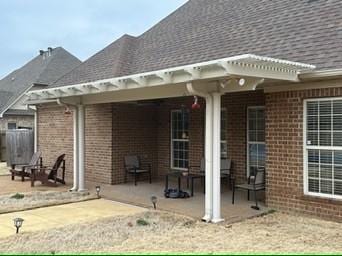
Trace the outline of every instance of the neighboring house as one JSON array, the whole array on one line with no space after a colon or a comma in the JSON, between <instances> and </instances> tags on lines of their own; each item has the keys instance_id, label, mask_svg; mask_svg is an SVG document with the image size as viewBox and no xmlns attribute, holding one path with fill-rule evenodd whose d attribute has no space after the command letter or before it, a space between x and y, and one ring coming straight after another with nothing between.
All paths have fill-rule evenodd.
<instances>
[{"instance_id":1,"label":"neighboring house","mask_svg":"<svg viewBox=\"0 0 342 256\"><path fill-rule=\"evenodd\" d=\"M24 103L27 98L26 93L33 90L42 89L54 83L59 78L72 70L76 67L81 64L81 61L61 47L53 48L49 47L46 51L40 50L39 55L20 68L14 71L2 79L0 81L0 161L6 161L6 150L5 131L9 129L17 129L24 128L33 129L35 125L35 107L29 107Z\"/></svg>"},{"instance_id":2,"label":"neighboring house","mask_svg":"<svg viewBox=\"0 0 342 256\"><path fill-rule=\"evenodd\" d=\"M185 170L191 165L199 165L202 155L206 157L206 173L205 220L215 222L221 221L220 201L220 157L229 157L234 163L234 173L238 181L244 181L252 168L266 167L266 204L271 208L314 215L342 221L342 0L305 0L191 0L139 37L125 35L86 61L52 85L42 90L29 93L29 104L38 104L38 145L47 161L52 161L58 153L66 153L68 177L73 177L74 190L84 190L86 181L110 184L122 183L124 179L123 156L137 153L153 162L153 176L158 177L173 169ZM191 110L194 95L200 97L201 110ZM67 108L72 109L72 116L65 113Z\"/></svg>"},{"instance_id":3,"label":"neighboring house","mask_svg":"<svg viewBox=\"0 0 342 256\"><path fill-rule=\"evenodd\" d=\"M50 48L46 51L40 51L38 56L33 59L22 67L14 71L5 77L0 82L0 131L4 131L8 129L25 128L34 128L34 110L28 108L24 102L26 99L25 93L32 90L42 89L54 83L59 78L69 72L76 67L80 65L81 61L61 47Z\"/></svg>"}]
</instances>

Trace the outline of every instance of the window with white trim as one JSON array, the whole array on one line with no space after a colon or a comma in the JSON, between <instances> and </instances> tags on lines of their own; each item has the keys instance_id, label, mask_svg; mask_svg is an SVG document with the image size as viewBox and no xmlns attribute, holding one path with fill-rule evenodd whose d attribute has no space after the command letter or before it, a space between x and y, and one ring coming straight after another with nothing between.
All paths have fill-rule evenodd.
<instances>
[{"instance_id":1,"label":"window with white trim","mask_svg":"<svg viewBox=\"0 0 342 256\"><path fill-rule=\"evenodd\" d=\"M222 108L221 111L221 158L228 158L228 153L227 136L227 110L226 108Z\"/></svg>"},{"instance_id":2,"label":"window with white trim","mask_svg":"<svg viewBox=\"0 0 342 256\"><path fill-rule=\"evenodd\" d=\"M251 172L251 171L265 166L265 159L266 155L265 148L265 121L264 106L256 106L254 107L248 107L247 112L247 177Z\"/></svg>"},{"instance_id":3,"label":"window with white trim","mask_svg":"<svg viewBox=\"0 0 342 256\"><path fill-rule=\"evenodd\" d=\"M317 99L305 101L304 136L304 190L305 194L322 196L325 197L342 199L342 98L336 98L332 99Z\"/></svg>"},{"instance_id":4,"label":"window with white trim","mask_svg":"<svg viewBox=\"0 0 342 256\"><path fill-rule=\"evenodd\" d=\"M180 110L172 110L171 113L171 167L174 169L186 170L189 166L189 111L184 109Z\"/></svg>"}]
</instances>

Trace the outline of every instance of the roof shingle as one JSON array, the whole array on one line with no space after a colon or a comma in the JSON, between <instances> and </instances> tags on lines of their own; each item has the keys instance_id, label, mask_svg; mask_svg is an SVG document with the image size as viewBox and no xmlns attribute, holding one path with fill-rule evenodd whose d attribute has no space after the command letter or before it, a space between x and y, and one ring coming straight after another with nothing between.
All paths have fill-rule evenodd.
<instances>
[{"instance_id":1,"label":"roof shingle","mask_svg":"<svg viewBox=\"0 0 342 256\"><path fill-rule=\"evenodd\" d=\"M39 55L20 68L14 71L2 79L0 81L0 114L7 109L7 107L20 97L20 96L34 84L47 85L51 85L59 78L72 70L79 65L80 65L81 61L60 46L56 48L52 49L51 56L46 57L46 56Z\"/></svg>"},{"instance_id":2,"label":"roof shingle","mask_svg":"<svg viewBox=\"0 0 342 256\"><path fill-rule=\"evenodd\" d=\"M138 37L125 35L98 53L91 57L72 72L58 80L52 87L68 85L127 75L218 59L247 53L301 62L316 65L318 69L328 69L342 67L342 1L337 0L207 0L191 0L147 31Z\"/></svg>"}]
</instances>

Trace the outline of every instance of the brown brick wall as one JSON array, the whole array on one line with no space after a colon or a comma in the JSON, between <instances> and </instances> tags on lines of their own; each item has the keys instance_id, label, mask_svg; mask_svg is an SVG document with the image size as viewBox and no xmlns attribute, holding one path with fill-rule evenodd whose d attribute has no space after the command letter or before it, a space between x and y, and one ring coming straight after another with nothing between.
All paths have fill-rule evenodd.
<instances>
[{"instance_id":1,"label":"brown brick wall","mask_svg":"<svg viewBox=\"0 0 342 256\"><path fill-rule=\"evenodd\" d=\"M246 147L247 139L246 131L247 127L247 108L251 106L264 106L265 100L263 91L255 91L253 92L246 92L227 94L222 97L222 106L227 109L227 127L228 149L228 156L232 159L234 167L234 175L236 176L237 182L241 182L246 180L246 171L247 145Z\"/></svg>"},{"instance_id":2,"label":"brown brick wall","mask_svg":"<svg viewBox=\"0 0 342 256\"><path fill-rule=\"evenodd\" d=\"M98 104L96 105L89 105L85 107L85 160L85 177L86 181L98 182L108 184L112 183L112 173L113 168L112 164L113 158L112 142L113 136L112 118L113 114L112 109L112 104Z\"/></svg>"},{"instance_id":3,"label":"brown brick wall","mask_svg":"<svg viewBox=\"0 0 342 256\"><path fill-rule=\"evenodd\" d=\"M112 111L111 104L87 105L85 111L86 115L85 124L86 129L85 134L85 158L86 156L85 171L86 181L94 181L111 184L112 180ZM66 115L64 107L56 106L46 106L38 108L38 148L42 152L44 164L52 165L56 159L58 155L66 153L66 179L72 182L73 168L73 114Z\"/></svg>"},{"instance_id":4,"label":"brown brick wall","mask_svg":"<svg viewBox=\"0 0 342 256\"><path fill-rule=\"evenodd\" d=\"M118 103L113 105L113 184L116 184L124 182L124 177L125 173L124 168L124 157L128 155L138 155L143 163L151 163L153 176L156 176L157 168L157 114L155 106L143 105L138 105L123 103ZM129 181L132 177L128 175L128 179Z\"/></svg>"},{"instance_id":5,"label":"brown brick wall","mask_svg":"<svg viewBox=\"0 0 342 256\"><path fill-rule=\"evenodd\" d=\"M336 96L342 96L342 88L333 88L331 89L321 89L286 92L270 93L266 94L266 132L267 154L267 182L266 201L269 207L275 208L285 211L289 211L313 215L329 219L342 220L342 202L314 197L308 196L304 196L303 189L303 100L307 98L312 98Z\"/></svg>"},{"instance_id":6,"label":"brown brick wall","mask_svg":"<svg viewBox=\"0 0 342 256\"><path fill-rule=\"evenodd\" d=\"M72 114L68 115L64 114L64 108L57 106L45 106L38 108L38 148L42 153L43 161L44 165L48 165L49 166L53 165L57 157L61 154L66 154L65 161L66 159L66 178L70 180L72 179L73 165L73 119Z\"/></svg>"}]
</instances>

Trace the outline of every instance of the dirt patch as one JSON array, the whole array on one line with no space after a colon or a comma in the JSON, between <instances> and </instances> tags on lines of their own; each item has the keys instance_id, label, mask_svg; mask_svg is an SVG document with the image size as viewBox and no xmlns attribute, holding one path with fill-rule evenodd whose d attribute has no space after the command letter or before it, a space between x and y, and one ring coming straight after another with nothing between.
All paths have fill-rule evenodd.
<instances>
[{"instance_id":1,"label":"dirt patch","mask_svg":"<svg viewBox=\"0 0 342 256\"><path fill-rule=\"evenodd\" d=\"M43 207L63 204L83 201L92 199L96 198L96 196L86 192L85 193L79 192L63 192L51 191L43 192L37 191L35 192L10 194L2 196L0 196L0 213L6 213L31 209Z\"/></svg>"},{"instance_id":2,"label":"dirt patch","mask_svg":"<svg viewBox=\"0 0 342 256\"><path fill-rule=\"evenodd\" d=\"M197 253L230 252L260 253L271 252L305 253L324 252L336 253L342 251L342 224L303 217L293 216L277 213L244 221L240 223L215 225L202 223L191 218L163 212L152 211L131 216L109 218L91 223L86 223L48 231L13 236L0 241L0 248L3 253L17 252L26 253L41 253L84 252L89 253L102 252L106 253L125 252L168 252Z\"/></svg>"}]
</instances>

